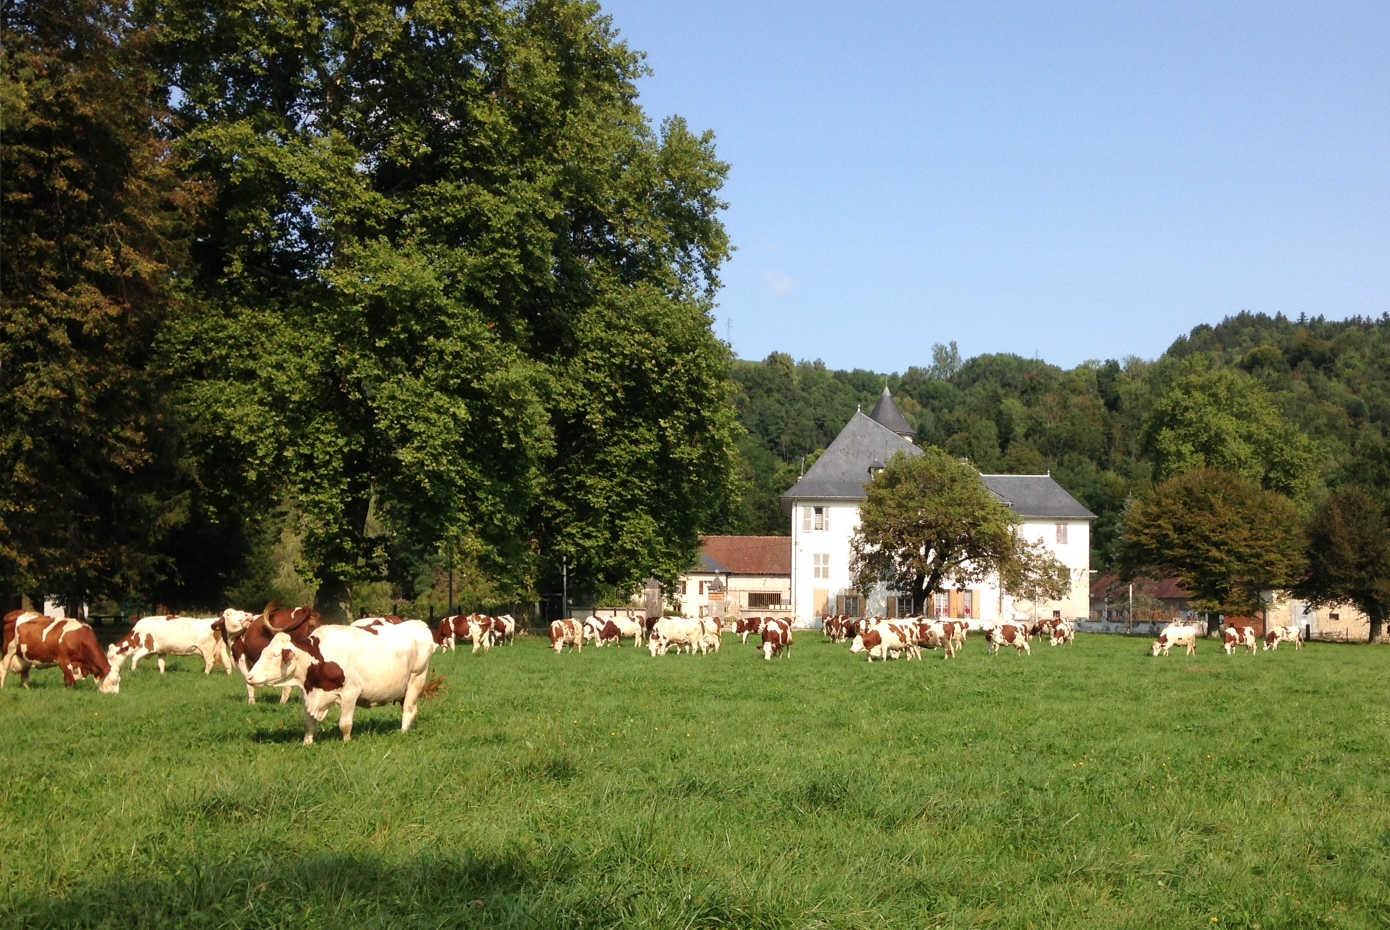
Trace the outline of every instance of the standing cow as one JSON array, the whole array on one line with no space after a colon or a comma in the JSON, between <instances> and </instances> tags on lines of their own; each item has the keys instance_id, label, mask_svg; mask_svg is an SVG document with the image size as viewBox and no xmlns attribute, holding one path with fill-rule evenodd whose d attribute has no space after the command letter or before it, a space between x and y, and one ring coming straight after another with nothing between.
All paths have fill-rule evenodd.
<instances>
[{"instance_id":1,"label":"standing cow","mask_svg":"<svg viewBox=\"0 0 1390 930\"><path fill-rule=\"evenodd\" d=\"M1187 655L1193 655L1196 651L1196 643L1201 633L1200 629L1194 625L1170 623L1161 630L1152 647L1151 654L1156 657L1160 654L1167 656L1171 648L1176 645L1185 647Z\"/></svg>"},{"instance_id":2,"label":"standing cow","mask_svg":"<svg viewBox=\"0 0 1390 930\"><path fill-rule=\"evenodd\" d=\"M557 653L561 653L567 644L574 650L581 652L584 644L583 626L580 621L570 618L554 620L550 626L550 638L551 646Z\"/></svg>"},{"instance_id":3,"label":"standing cow","mask_svg":"<svg viewBox=\"0 0 1390 930\"><path fill-rule=\"evenodd\" d=\"M159 673L164 674L166 670L166 657L172 655L197 655L204 661L204 674L209 674L218 660L222 661L226 674L230 675L232 664L225 635L226 623L222 617L197 618L174 615L159 615L139 618L126 635L107 648L107 660L118 669L129 658L131 672L135 671L141 658L152 654L156 656Z\"/></svg>"},{"instance_id":4,"label":"standing cow","mask_svg":"<svg viewBox=\"0 0 1390 930\"><path fill-rule=\"evenodd\" d=\"M12 611L4 616L0 623L3 634L0 638L0 689L4 686L9 671L19 672L22 687L27 688L29 672L33 669L57 666L63 674L65 687L72 687L85 676L95 680L101 693L118 694L120 684L119 669L113 668L101 650L94 629L80 620L56 619L31 611Z\"/></svg>"},{"instance_id":5,"label":"standing cow","mask_svg":"<svg viewBox=\"0 0 1390 930\"><path fill-rule=\"evenodd\" d=\"M1257 652L1257 639L1253 626L1232 624L1225 627L1222 631L1223 647L1227 655L1231 655L1238 648L1247 648L1252 656Z\"/></svg>"},{"instance_id":6,"label":"standing cow","mask_svg":"<svg viewBox=\"0 0 1390 930\"><path fill-rule=\"evenodd\" d=\"M789 658L793 639L791 623L787 619L769 617L764 619L761 630L762 650L766 661L770 661L775 656L781 655Z\"/></svg>"},{"instance_id":7,"label":"standing cow","mask_svg":"<svg viewBox=\"0 0 1390 930\"><path fill-rule=\"evenodd\" d=\"M996 655L1002 646L1013 646L1020 655L1031 655L1031 648L1029 642L1028 625L1016 622L1002 622L994 625L988 634L987 645L989 654Z\"/></svg>"},{"instance_id":8,"label":"standing cow","mask_svg":"<svg viewBox=\"0 0 1390 930\"><path fill-rule=\"evenodd\" d=\"M316 728L334 704L340 705L339 727L345 742L351 740L355 707L398 702L402 704L402 733L409 730L418 713L418 704L428 679L430 657L436 647L429 626L418 620L397 624L382 624L371 629L355 626L321 626L297 641L284 631L274 635L247 675L248 686L297 687L304 691L305 719L304 745L313 744Z\"/></svg>"},{"instance_id":9,"label":"standing cow","mask_svg":"<svg viewBox=\"0 0 1390 930\"><path fill-rule=\"evenodd\" d=\"M242 636L233 643L231 652L234 661L247 683L248 704L255 704L255 686L250 682L250 671L274 637L280 633L287 634L298 646L307 641L309 635L323 624L323 618L311 607L284 608L273 602L248 624ZM287 703L292 689L284 685L281 692L281 704Z\"/></svg>"},{"instance_id":10,"label":"standing cow","mask_svg":"<svg viewBox=\"0 0 1390 930\"><path fill-rule=\"evenodd\" d=\"M1267 651L1276 650L1280 642L1292 642L1297 650L1302 648L1302 638L1300 630L1295 626L1277 626L1269 629L1266 634L1263 648Z\"/></svg>"}]
</instances>

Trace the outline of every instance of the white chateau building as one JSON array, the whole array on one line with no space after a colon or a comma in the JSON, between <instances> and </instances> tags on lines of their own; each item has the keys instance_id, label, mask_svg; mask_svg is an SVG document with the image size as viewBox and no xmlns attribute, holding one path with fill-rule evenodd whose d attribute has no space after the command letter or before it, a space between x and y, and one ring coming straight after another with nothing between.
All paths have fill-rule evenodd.
<instances>
[{"instance_id":1,"label":"white chateau building","mask_svg":"<svg viewBox=\"0 0 1390 930\"><path fill-rule=\"evenodd\" d=\"M857 412L816 462L781 499L791 518L791 601L796 625L815 628L826 614L897 617L911 612L911 599L879 584L865 599L850 583L850 542L859 522L859 508L872 474L898 452L916 456L922 451L913 443L913 429L897 407L886 386L871 414ZM1089 535L1093 515L1049 475L980 475L985 485L1020 517L1018 532L1024 539L1040 541L1071 571L1071 591L1065 599L1034 604L1016 600L1001 591L995 576L983 582L938 593L928 609L930 615L989 620L1059 614L1070 619L1089 616Z\"/></svg>"}]
</instances>

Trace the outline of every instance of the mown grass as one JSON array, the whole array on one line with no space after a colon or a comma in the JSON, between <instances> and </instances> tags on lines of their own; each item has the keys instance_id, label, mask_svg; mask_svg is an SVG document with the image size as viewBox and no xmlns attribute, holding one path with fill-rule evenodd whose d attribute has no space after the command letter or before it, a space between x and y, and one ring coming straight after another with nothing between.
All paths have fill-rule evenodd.
<instances>
[{"instance_id":1,"label":"mown grass","mask_svg":"<svg viewBox=\"0 0 1390 930\"><path fill-rule=\"evenodd\" d=\"M0 927L651 927L1384 928L1390 925L1390 709L1386 689L1390 650L1325 645L1231 658L1206 641L1197 657L1149 658L1145 641L1091 635L1070 648L988 658L975 640L955 662L868 664L804 633L790 660L767 664L731 639L719 656L654 658L624 648L555 656L534 638L482 658L460 652L435 658L447 682L408 735L398 734L399 708L360 711L352 744L326 726L317 745L302 748L300 706L246 705L239 678L203 677L195 660L174 660L162 681L152 667L126 676L119 697L63 689L56 671L36 672L32 691L0 691L5 750L0 759Z\"/></svg>"}]
</instances>

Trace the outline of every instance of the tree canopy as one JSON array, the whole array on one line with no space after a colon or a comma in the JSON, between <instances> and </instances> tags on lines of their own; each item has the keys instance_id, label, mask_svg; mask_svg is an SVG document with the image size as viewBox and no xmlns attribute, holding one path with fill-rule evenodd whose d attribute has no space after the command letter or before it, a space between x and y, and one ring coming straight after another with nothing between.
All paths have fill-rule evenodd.
<instances>
[{"instance_id":1,"label":"tree canopy","mask_svg":"<svg viewBox=\"0 0 1390 930\"><path fill-rule=\"evenodd\" d=\"M1306 576L1294 590L1299 596L1318 604L1352 603L1366 615L1370 622L1370 641L1378 641L1390 607L1390 517L1376 498L1361 487L1349 486L1334 491L1318 507L1309 521L1307 545L1308 569Z\"/></svg>"},{"instance_id":2,"label":"tree canopy","mask_svg":"<svg viewBox=\"0 0 1390 930\"><path fill-rule=\"evenodd\" d=\"M1191 594L1192 607L1204 611L1251 616L1262 607L1262 591L1288 588L1301 577L1304 558L1299 510L1285 495L1263 489L1249 478L1208 468L1181 473L1158 484L1150 493L1134 500L1126 513L1121 564L1127 573L1157 572L1177 577Z\"/></svg>"},{"instance_id":3,"label":"tree canopy","mask_svg":"<svg viewBox=\"0 0 1390 930\"><path fill-rule=\"evenodd\" d=\"M977 471L941 450L927 448L918 456L897 453L867 486L867 498L860 509L860 524L851 542L851 571L855 587L867 592L876 583L884 580L897 590L911 593L914 614L921 613L930 596L947 584L966 585L989 577L1016 552L1015 515L986 488Z\"/></svg>"}]
</instances>

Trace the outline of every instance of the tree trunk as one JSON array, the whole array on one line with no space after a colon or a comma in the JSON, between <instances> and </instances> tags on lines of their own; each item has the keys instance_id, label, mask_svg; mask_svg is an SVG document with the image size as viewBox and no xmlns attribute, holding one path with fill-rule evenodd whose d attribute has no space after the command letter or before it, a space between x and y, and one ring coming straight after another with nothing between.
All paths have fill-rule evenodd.
<instances>
[{"instance_id":1,"label":"tree trunk","mask_svg":"<svg viewBox=\"0 0 1390 930\"><path fill-rule=\"evenodd\" d=\"M331 622L351 622L351 592L349 584L344 580L335 576L325 577L316 590L314 607L323 617Z\"/></svg>"},{"instance_id":2,"label":"tree trunk","mask_svg":"<svg viewBox=\"0 0 1390 930\"><path fill-rule=\"evenodd\" d=\"M1367 613L1370 622L1369 637L1369 643L1378 643L1382 635L1385 616L1384 610L1374 610Z\"/></svg>"}]
</instances>

